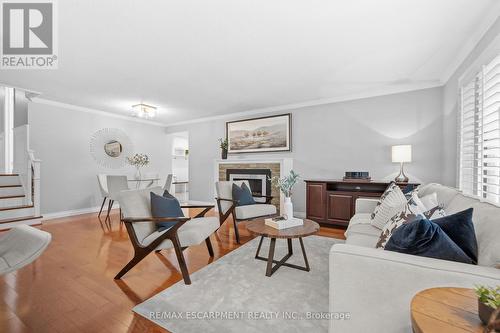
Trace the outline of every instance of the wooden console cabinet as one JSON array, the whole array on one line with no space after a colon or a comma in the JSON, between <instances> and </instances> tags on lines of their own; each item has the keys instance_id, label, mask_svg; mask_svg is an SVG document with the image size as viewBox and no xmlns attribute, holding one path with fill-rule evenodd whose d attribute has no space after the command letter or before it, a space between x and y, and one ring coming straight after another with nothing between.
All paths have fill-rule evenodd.
<instances>
[{"instance_id":1,"label":"wooden console cabinet","mask_svg":"<svg viewBox=\"0 0 500 333\"><path fill-rule=\"evenodd\" d=\"M354 181L332 180L305 180L306 184L306 217L319 223L330 225L348 226L349 221L355 212L355 203L357 198L379 198L390 183L382 181ZM411 190L420 184L413 183L400 183L399 186L403 189Z\"/></svg>"}]
</instances>

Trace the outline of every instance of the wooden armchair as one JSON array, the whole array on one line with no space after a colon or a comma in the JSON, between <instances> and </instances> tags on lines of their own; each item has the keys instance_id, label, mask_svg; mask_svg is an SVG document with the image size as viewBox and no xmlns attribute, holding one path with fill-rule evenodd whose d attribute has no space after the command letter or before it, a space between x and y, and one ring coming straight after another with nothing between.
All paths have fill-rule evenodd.
<instances>
[{"instance_id":1,"label":"wooden armchair","mask_svg":"<svg viewBox=\"0 0 500 333\"><path fill-rule=\"evenodd\" d=\"M204 214L214 206L212 205L206 205L188 206L191 208L204 208L204 210L194 218L185 217L163 218L154 218L151 216L150 197L150 191L161 196L164 190L160 187L154 187L146 189L122 191L118 197L122 213L122 221L124 222L135 252L133 259L115 276L115 279L119 279L151 252L155 251L159 252L163 249L174 248L180 268L185 284L191 284L189 275L183 254L183 250L192 245L197 245L205 241L208 249L209 255L213 257L213 250L209 236L219 228L219 224L216 217L204 217ZM158 231L157 223L177 221L173 227L163 231Z\"/></svg>"},{"instance_id":2,"label":"wooden armchair","mask_svg":"<svg viewBox=\"0 0 500 333\"><path fill-rule=\"evenodd\" d=\"M237 224L240 222L252 220L258 218L264 218L274 216L277 214L277 210L275 206L270 203L273 197L271 196L252 195L256 198L264 198L266 199L265 203L257 203L253 205L238 206L237 201L232 198L232 184L234 183L240 187L245 182L248 187L250 188L248 181L218 181L216 185L217 198L216 199L218 207L220 226L224 223L230 215L232 216L234 225L236 241L239 245L240 241L238 228Z\"/></svg>"}]
</instances>

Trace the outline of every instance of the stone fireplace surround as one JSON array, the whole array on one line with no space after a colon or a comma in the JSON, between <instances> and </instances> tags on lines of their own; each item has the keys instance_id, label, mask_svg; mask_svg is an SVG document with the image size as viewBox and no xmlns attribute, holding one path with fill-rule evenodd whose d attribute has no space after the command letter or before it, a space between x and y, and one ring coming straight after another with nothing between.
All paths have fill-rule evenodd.
<instances>
[{"instance_id":1,"label":"stone fireplace surround","mask_svg":"<svg viewBox=\"0 0 500 333\"><path fill-rule=\"evenodd\" d=\"M274 176L282 177L290 172L293 167L293 161L291 158L271 159L252 159L232 158L230 157L226 160L215 160L215 165L214 169L215 175L214 179L221 181L225 181L227 178L226 171L229 169L241 169L245 170L262 169L269 169L271 172L271 177L276 177ZM284 196L277 188L273 187L271 189L271 195L273 199L271 203L275 205L279 211L283 211Z\"/></svg>"}]
</instances>

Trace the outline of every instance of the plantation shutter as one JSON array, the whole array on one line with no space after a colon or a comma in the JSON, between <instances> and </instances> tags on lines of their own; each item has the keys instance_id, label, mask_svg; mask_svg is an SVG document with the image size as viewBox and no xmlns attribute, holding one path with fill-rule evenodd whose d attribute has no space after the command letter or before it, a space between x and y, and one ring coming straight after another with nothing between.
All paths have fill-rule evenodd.
<instances>
[{"instance_id":1,"label":"plantation shutter","mask_svg":"<svg viewBox=\"0 0 500 333\"><path fill-rule=\"evenodd\" d=\"M483 67L479 73L469 82L462 86L460 96L460 136L459 187L465 194L475 196L496 204L500 204L500 55L491 62Z\"/></svg>"}]
</instances>

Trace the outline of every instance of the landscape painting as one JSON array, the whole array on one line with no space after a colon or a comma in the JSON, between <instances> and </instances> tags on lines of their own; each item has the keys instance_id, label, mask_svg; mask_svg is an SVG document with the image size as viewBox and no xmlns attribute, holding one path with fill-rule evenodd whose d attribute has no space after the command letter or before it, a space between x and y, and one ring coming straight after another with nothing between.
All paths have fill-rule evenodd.
<instances>
[{"instance_id":1,"label":"landscape painting","mask_svg":"<svg viewBox=\"0 0 500 333\"><path fill-rule=\"evenodd\" d=\"M291 151L291 113L281 115L235 121L226 123L226 134L228 141L228 153L241 153L264 152Z\"/></svg>"}]
</instances>

